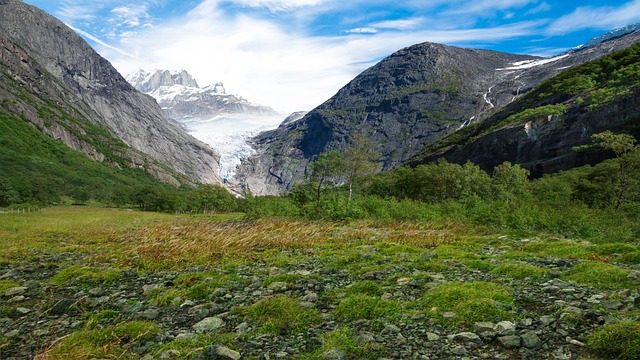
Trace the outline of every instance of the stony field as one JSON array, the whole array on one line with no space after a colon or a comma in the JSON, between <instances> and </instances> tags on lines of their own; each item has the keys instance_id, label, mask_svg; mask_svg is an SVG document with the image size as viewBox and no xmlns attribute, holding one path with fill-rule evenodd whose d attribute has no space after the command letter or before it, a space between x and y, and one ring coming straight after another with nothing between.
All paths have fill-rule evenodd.
<instances>
[{"instance_id":1,"label":"stony field","mask_svg":"<svg viewBox=\"0 0 640 360\"><path fill-rule=\"evenodd\" d=\"M640 354L640 255L637 244L596 244L541 234L507 234L490 229L440 222L317 222L276 219L249 221L238 215L204 216L177 216L109 209L54 208L27 214L0 214L0 359L512 359L560 359L637 358Z\"/></svg>"}]
</instances>

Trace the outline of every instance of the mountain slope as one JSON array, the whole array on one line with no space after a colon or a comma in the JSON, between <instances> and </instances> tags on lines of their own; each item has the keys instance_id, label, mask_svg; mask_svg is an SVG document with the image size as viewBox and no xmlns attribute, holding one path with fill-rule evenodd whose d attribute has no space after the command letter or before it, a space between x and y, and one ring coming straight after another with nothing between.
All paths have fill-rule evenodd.
<instances>
[{"instance_id":1,"label":"mountain slope","mask_svg":"<svg viewBox=\"0 0 640 360\"><path fill-rule=\"evenodd\" d=\"M64 101L93 124L102 127L125 144L145 153L166 166L196 182L211 183L220 182L217 172L218 155L204 144L194 139L166 118L153 99L138 92L103 58L98 55L89 45L61 22L40 10L16 0L0 0L0 29L6 41L23 51L47 73L51 74L57 81L56 86L64 88ZM25 86L31 86L28 81Z\"/></svg>"},{"instance_id":2,"label":"mountain slope","mask_svg":"<svg viewBox=\"0 0 640 360\"><path fill-rule=\"evenodd\" d=\"M254 193L265 194L285 191L304 178L308 162L320 153L349 146L349 137L358 132L376 141L382 170L395 168L418 153L421 149L446 135L475 122L481 121L528 92L543 81L571 67L599 57L637 42L640 36L634 33L548 59L469 49L464 49L429 43L416 45L399 51L362 73L329 100L312 111L301 120L273 131L264 133L254 139L258 154L243 163L238 176Z\"/></svg>"},{"instance_id":3,"label":"mountain slope","mask_svg":"<svg viewBox=\"0 0 640 360\"><path fill-rule=\"evenodd\" d=\"M409 162L413 166L443 158L451 162L462 163L470 161L489 171L505 161L517 163L529 169L534 177L587 164L594 164L602 160L601 154L589 152L576 151L575 147L589 143L592 135L606 130L631 133L640 139L640 56L640 43L626 49L576 67L545 82L527 95L486 120L455 133L429 146Z\"/></svg>"},{"instance_id":4,"label":"mountain slope","mask_svg":"<svg viewBox=\"0 0 640 360\"><path fill-rule=\"evenodd\" d=\"M268 107L254 104L236 95L227 94L223 84L219 83L203 88L199 87L195 79L186 71L157 70L150 72L141 70L128 76L127 80L138 90L155 98L165 114L169 117L179 122L198 120L208 120L217 116L240 115L278 116L278 112Z\"/></svg>"}]
</instances>

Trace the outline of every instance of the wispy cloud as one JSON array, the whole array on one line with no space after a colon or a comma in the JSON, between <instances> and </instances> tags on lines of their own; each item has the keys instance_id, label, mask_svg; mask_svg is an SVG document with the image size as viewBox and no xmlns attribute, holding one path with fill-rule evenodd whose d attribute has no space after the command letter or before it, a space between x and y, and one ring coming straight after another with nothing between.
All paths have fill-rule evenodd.
<instances>
[{"instance_id":1,"label":"wispy cloud","mask_svg":"<svg viewBox=\"0 0 640 360\"><path fill-rule=\"evenodd\" d=\"M617 7L612 6L590 7L580 7L571 13L561 17L554 21L547 29L547 34L561 34L573 32L587 28L608 29L621 26L640 21L640 0L634 0Z\"/></svg>"},{"instance_id":2,"label":"wispy cloud","mask_svg":"<svg viewBox=\"0 0 640 360\"><path fill-rule=\"evenodd\" d=\"M87 32L80 29L75 28L69 24L65 24L71 29L82 36L92 41L105 48L112 50L121 55L131 58L136 58L135 56L123 50L111 45L107 43Z\"/></svg>"}]
</instances>

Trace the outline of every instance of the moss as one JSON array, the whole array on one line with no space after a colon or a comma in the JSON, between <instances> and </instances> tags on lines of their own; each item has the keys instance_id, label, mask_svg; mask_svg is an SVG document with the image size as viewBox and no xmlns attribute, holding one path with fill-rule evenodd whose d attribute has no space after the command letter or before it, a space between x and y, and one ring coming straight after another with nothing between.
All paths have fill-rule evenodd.
<instances>
[{"instance_id":1,"label":"moss","mask_svg":"<svg viewBox=\"0 0 640 360\"><path fill-rule=\"evenodd\" d=\"M99 284L112 283L118 280L122 277L122 272L119 270L111 269L105 270L86 266L74 265L64 269L55 276L51 278L49 282L55 285L63 285L68 282L77 282L91 284Z\"/></svg>"},{"instance_id":2,"label":"moss","mask_svg":"<svg viewBox=\"0 0 640 360\"><path fill-rule=\"evenodd\" d=\"M130 359L135 359L139 357L133 352L129 350L133 344L137 342L142 343L151 340L160 332L160 328L154 323L142 321L133 321L97 330L85 330L73 333L63 339L58 345L48 352L46 358L58 360L67 359L107 358Z\"/></svg>"},{"instance_id":3,"label":"moss","mask_svg":"<svg viewBox=\"0 0 640 360\"><path fill-rule=\"evenodd\" d=\"M380 298L367 295L355 295L345 299L338 305L334 311L334 313L338 319L342 321L351 322L362 319L373 320L378 320L387 317L398 315L399 305L392 301L381 300Z\"/></svg>"},{"instance_id":4,"label":"moss","mask_svg":"<svg viewBox=\"0 0 640 360\"><path fill-rule=\"evenodd\" d=\"M629 271L612 265L597 261L587 261L579 264L568 270L564 276L565 279L592 286L601 289L617 289L630 287L631 285L626 279Z\"/></svg>"},{"instance_id":5,"label":"moss","mask_svg":"<svg viewBox=\"0 0 640 360\"><path fill-rule=\"evenodd\" d=\"M536 279L541 278L548 272L548 270L541 268L525 264L515 263L508 263L500 265L490 272L494 274L512 278L517 279L532 278Z\"/></svg>"},{"instance_id":6,"label":"moss","mask_svg":"<svg viewBox=\"0 0 640 360\"><path fill-rule=\"evenodd\" d=\"M452 319L452 323L466 326L470 326L476 322L485 321L494 321L497 319L505 320L514 317L507 309L513 302L513 298L506 287L494 283L486 282L449 282L438 286L428 291L423 298L423 305L429 312L430 316L440 321L442 313L447 312L453 312L457 315ZM437 309L437 311L429 311L433 308Z\"/></svg>"},{"instance_id":7,"label":"moss","mask_svg":"<svg viewBox=\"0 0 640 360\"><path fill-rule=\"evenodd\" d=\"M279 296L261 300L253 305L235 310L247 316L260 325L262 332L274 334L278 335L293 334L303 331L321 322L322 318L318 312L314 310L305 308L301 306L299 301L285 296Z\"/></svg>"},{"instance_id":8,"label":"moss","mask_svg":"<svg viewBox=\"0 0 640 360\"><path fill-rule=\"evenodd\" d=\"M625 322L617 324L608 325L601 328L588 338L588 346L594 354L603 358L612 359L631 360L640 358L640 322Z\"/></svg>"}]
</instances>

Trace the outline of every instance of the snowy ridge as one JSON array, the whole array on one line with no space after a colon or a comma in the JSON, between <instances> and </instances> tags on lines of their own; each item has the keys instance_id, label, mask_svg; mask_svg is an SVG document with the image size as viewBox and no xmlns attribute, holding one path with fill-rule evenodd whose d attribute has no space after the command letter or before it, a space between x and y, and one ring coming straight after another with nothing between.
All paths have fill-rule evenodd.
<instances>
[{"instance_id":1,"label":"snowy ridge","mask_svg":"<svg viewBox=\"0 0 640 360\"><path fill-rule=\"evenodd\" d=\"M496 69L497 71L518 70L527 69L546 64L555 62L571 55L569 54L565 54L559 56L537 60L528 60L512 63L510 67Z\"/></svg>"}]
</instances>

